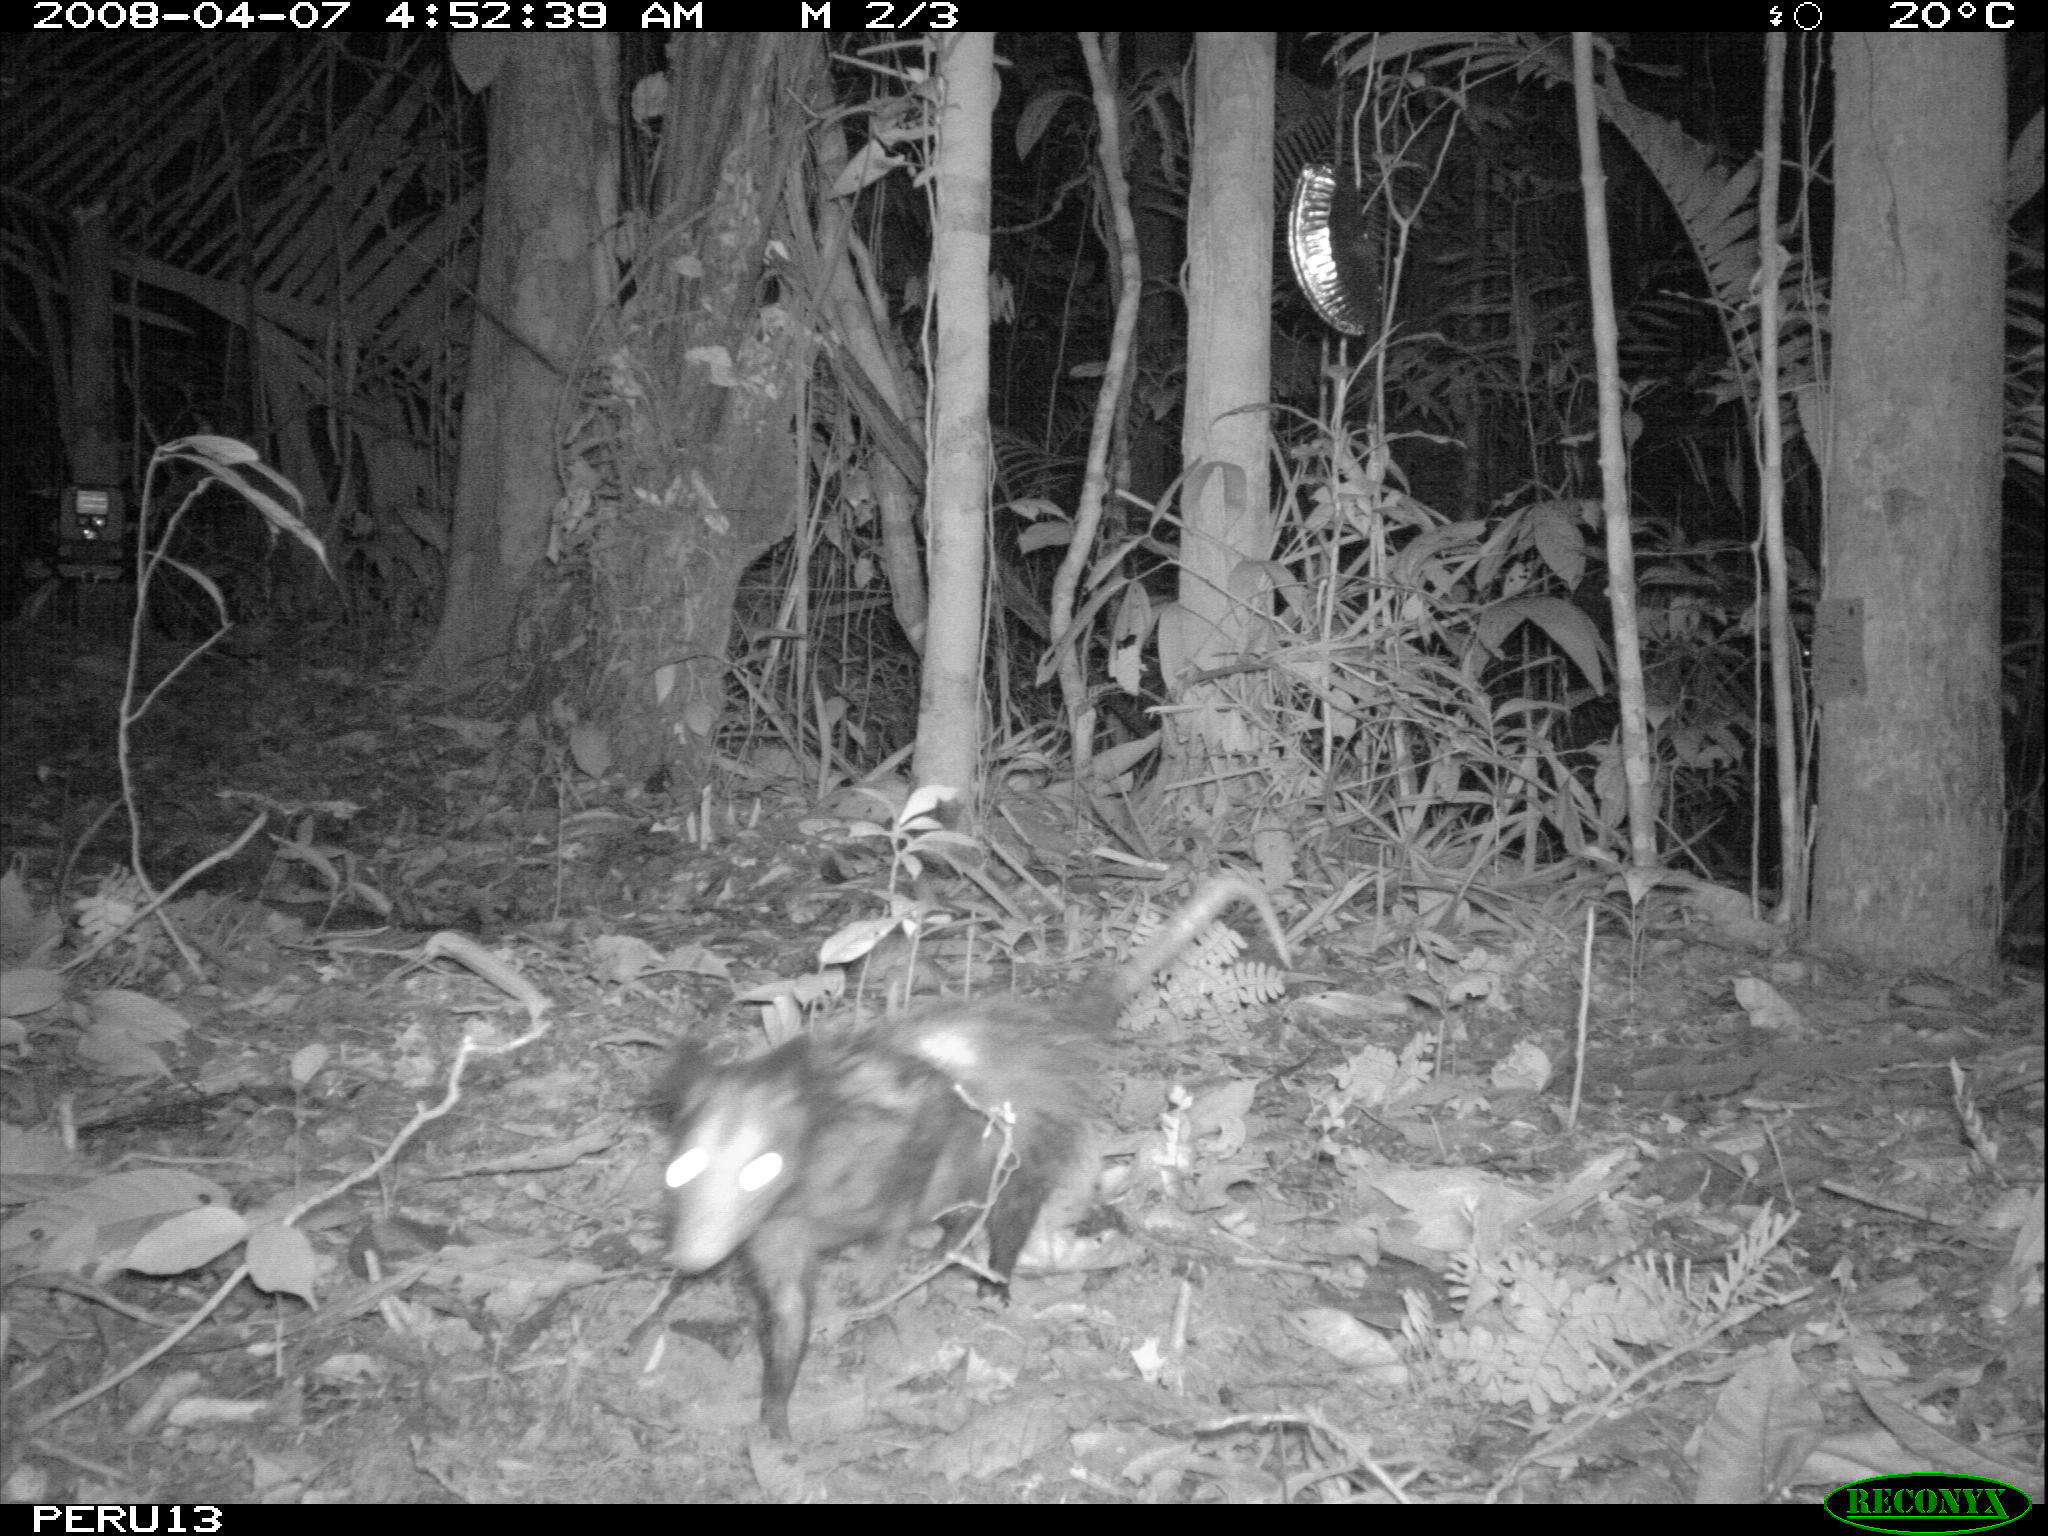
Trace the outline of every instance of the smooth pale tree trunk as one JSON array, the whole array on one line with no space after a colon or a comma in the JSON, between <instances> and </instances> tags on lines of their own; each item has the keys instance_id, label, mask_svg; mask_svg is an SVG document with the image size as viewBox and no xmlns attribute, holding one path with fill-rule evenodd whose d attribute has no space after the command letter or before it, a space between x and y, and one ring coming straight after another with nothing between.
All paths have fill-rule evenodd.
<instances>
[{"instance_id":1,"label":"smooth pale tree trunk","mask_svg":"<svg viewBox=\"0 0 2048 1536\"><path fill-rule=\"evenodd\" d=\"M1918 967L1987 974L1995 958L2002 824L1999 682L1999 547L2006 145L2004 43L1996 34L1925 36L1853 33L1836 36L1833 430L1824 561L1824 597L1815 640L1815 673L1823 684L1812 934L1819 943L1890 970Z\"/></svg>"},{"instance_id":2,"label":"smooth pale tree trunk","mask_svg":"<svg viewBox=\"0 0 2048 1536\"><path fill-rule=\"evenodd\" d=\"M934 427L928 482L930 605L914 769L919 785L944 785L972 794L982 747L983 598L991 447L987 419L992 122L997 93L993 33L962 33L940 43L941 109L936 174L933 288L937 310L933 395Z\"/></svg>"},{"instance_id":3,"label":"smooth pale tree trunk","mask_svg":"<svg viewBox=\"0 0 2048 1536\"><path fill-rule=\"evenodd\" d=\"M1188 382L1183 431L1182 538L1177 602L1160 617L1160 657L1168 695L1181 708L1168 716L1166 783L1206 782L1195 797L1210 816L1256 803L1261 795L1255 765L1262 747L1250 723L1215 684L1191 681L1199 672L1232 664L1243 654L1264 609L1270 578L1265 566L1274 538L1268 474L1273 230L1274 35L1201 32L1196 38L1188 244Z\"/></svg>"}]
</instances>

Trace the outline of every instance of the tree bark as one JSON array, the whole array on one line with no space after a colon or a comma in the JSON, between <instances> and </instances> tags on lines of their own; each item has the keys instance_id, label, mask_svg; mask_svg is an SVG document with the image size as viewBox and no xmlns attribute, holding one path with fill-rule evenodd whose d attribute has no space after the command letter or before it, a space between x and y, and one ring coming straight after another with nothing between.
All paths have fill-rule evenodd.
<instances>
[{"instance_id":1,"label":"tree bark","mask_svg":"<svg viewBox=\"0 0 2048 1536\"><path fill-rule=\"evenodd\" d=\"M1196 45L1188 246L1189 358L1182 455L1187 477L1180 496L1183 522L1178 600L1160 619L1160 656L1168 695L1186 708L1168 717L1166 780L1207 780L1201 796L1212 814L1224 804L1251 805L1259 795L1233 783L1261 749L1251 724L1215 683L1190 681L1199 673L1237 661L1251 641L1269 584L1262 567L1275 536L1269 489L1269 398L1272 316L1274 41L1272 34L1201 33Z\"/></svg>"},{"instance_id":2,"label":"tree bark","mask_svg":"<svg viewBox=\"0 0 2048 1536\"><path fill-rule=\"evenodd\" d=\"M1822 713L1812 932L1820 943L1889 969L1919 967L1987 974L1995 958L2003 803L1999 703L1999 546L2006 138L2004 40L1993 34L1913 38L1853 33L1836 37L1836 225L1832 448L1824 564L1825 588L1814 650Z\"/></svg>"},{"instance_id":3,"label":"tree bark","mask_svg":"<svg viewBox=\"0 0 2048 1536\"><path fill-rule=\"evenodd\" d=\"M791 103L808 101L819 58L818 42L798 34L682 34L677 37L665 122L666 199L638 269L611 407L620 414L617 471L624 479L615 517L593 552L599 616L611 632L598 695L619 766L634 780L665 769L672 792L692 799L714 770L717 732L727 699L727 653L737 584L750 565L793 531L802 481L795 424L810 356L805 325L791 307L761 301L767 248L779 202L796 181L809 123Z\"/></svg>"},{"instance_id":4,"label":"tree bark","mask_svg":"<svg viewBox=\"0 0 2048 1536\"><path fill-rule=\"evenodd\" d=\"M594 260L601 223L600 188L610 169L612 39L594 36L496 39L485 64L491 93L486 194L443 617L435 642L418 668L420 681L465 692L485 681L509 653L518 599L545 555L551 518L562 491L557 458L564 393L576 369L602 289ZM475 62L457 55L468 79Z\"/></svg>"},{"instance_id":5,"label":"tree bark","mask_svg":"<svg viewBox=\"0 0 2048 1536\"><path fill-rule=\"evenodd\" d=\"M924 658L915 771L919 785L946 785L972 794L982 748L983 598L991 447L988 420L988 289L993 111L996 98L994 33L962 33L941 43L940 77L945 83L940 119L933 266L938 311L933 395L936 411L929 477L930 598L929 639Z\"/></svg>"}]
</instances>

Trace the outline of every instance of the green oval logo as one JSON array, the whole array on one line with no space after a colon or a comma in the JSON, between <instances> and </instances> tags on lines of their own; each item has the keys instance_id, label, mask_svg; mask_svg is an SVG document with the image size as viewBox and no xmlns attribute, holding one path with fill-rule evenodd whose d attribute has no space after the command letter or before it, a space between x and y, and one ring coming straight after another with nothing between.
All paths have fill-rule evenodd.
<instances>
[{"instance_id":1,"label":"green oval logo","mask_svg":"<svg viewBox=\"0 0 2048 1536\"><path fill-rule=\"evenodd\" d=\"M1992 1530L2022 1518L2033 1506L2027 1494L2011 1485L1980 1477L1929 1472L1872 1477L1837 1487L1825 1498L1824 1507L1841 1522L1868 1531L1926 1536L1960 1536L1964 1533Z\"/></svg>"}]
</instances>

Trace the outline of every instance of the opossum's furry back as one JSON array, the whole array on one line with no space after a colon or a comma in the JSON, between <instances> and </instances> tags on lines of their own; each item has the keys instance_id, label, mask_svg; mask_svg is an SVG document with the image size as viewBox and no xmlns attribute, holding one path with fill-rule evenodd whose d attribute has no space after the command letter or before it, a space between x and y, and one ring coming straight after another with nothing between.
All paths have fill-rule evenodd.
<instances>
[{"instance_id":1,"label":"opossum's furry back","mask_svg":"<svg viewBox=\"0 0 2048 1536\"><path fill-rule=\"evenodd\" d=\"M1094 1111L1093 1087L1100 1035L1062 1014L1010 1000L931 1007L852 1035L798 1037L754 1058L714 1067L695 1051L678 1052L663 1086L675 1145L665 1176L672 1195L671 1261L690 1274L713 1267L773 1218L800 1223L821 1254L861 1241L891 1238L959 1203L985 1201L1002 1135L990 1127L990 1112L1005 1108L1015 1119L1008 1138L1017 1167L1003 1189L1013 1209L1032 1188L1056 1183Z\"/></svg>"},{"instance_id":2,"label":"opossum's furry back","mask_svg":"<svg viewBox=\"0 0 2048 1536\"><path fill-rule=\"evenodd\" d=\"M938 1217L951 1244L966 1233L985 1205L989 1271L1007 1281L1049 1195L1073 1169L1094 1115L1104 1045L1122 1005L1232 900L1252 900L1281 941L1265 897L1240 880L1212 880L1131 962L1099 976L1063 1003L1044 1006L1009 1000L939 1003L855 1034L798 1037L745 1061L719 1066L689 1047L677 1053L662 1087L674 1140L664 1179L670 1191L670 1259L685 1274L701 1273L741 1248L762 1310L763 1418L774 1433L787 1436L787 1405L806 1345L819 1258L862 1241L895 1245L912 1226Z\"/></svg>"}]
</instances>

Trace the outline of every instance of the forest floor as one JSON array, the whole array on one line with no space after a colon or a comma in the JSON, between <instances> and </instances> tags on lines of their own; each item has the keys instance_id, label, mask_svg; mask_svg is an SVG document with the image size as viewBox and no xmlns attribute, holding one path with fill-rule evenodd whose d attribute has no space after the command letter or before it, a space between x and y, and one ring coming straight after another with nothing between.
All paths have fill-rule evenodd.
<instances>
[{"instance_id":1,"label":"forest floor","mask_svg":"<svg viewBox=\"0 0 2048 1536\"><path fill-rule=\"evenodd\" d=\"M1403 923L1400 903L1315 924L1282 967L1251 919L1119 1033L1101 1089L1105 1120L1075 1229L997 1305L956 1270L875 1311L846 1312L859 1264L830 1262L787 1445L760 1438L752 1301L728 1265L668 1296L653 1080L685 1035L729 1056L760 1048L779 1006L741 999L810 991L827 1026L877 998L1000 991L1051 998L1187 893L1188 869L1140 886L1088 855L1102 841L1049 791L1017 790L1011 815L1062 829L1005 892L892 861L886 829L902 789L827 798L756 761L687 806L586 772L559 721L501 725L437 710L388 670L332 656L210 653L172 682L133 728L126 784L116 750L126 637L50 627L6 636L0 766L0 1261L5 1495L32 1503L799 1501L1202 1502L1811 1502L1853 1478L1930 1469L2042 1489L2042 979L2016 970L1996 995L1935 976L1869 974L1662 900L1601 913L1582 984L1583 935L1497 895ZM837 980L818 949L914 890L932 927ZM151 898L243 836L249 841L138 920ZM1328 891L1307 880L1276 898L1290 923ZM162 677L180 653L151 645L143 672Z\"/></svg>"}]
</instances>

